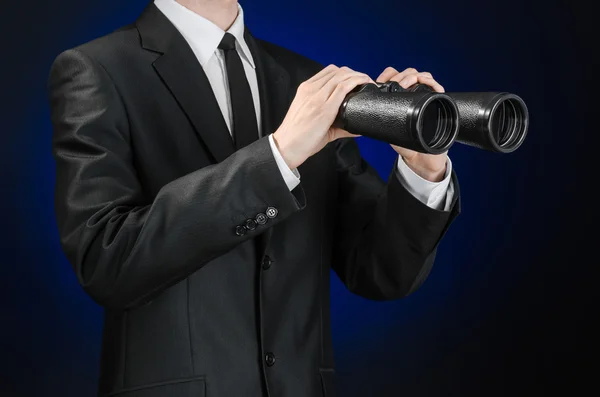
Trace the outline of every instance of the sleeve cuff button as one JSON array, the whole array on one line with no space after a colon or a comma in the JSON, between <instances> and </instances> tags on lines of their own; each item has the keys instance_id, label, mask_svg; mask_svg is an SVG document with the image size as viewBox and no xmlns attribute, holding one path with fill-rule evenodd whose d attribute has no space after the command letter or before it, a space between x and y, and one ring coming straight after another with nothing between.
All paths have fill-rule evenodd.
<instances>
[{"instance_id":1,"label":"sleeve cuff button","mask_svg":"<svg viewBox=\"0 0 600 397\"><path fill-rule=\"evenodd\" d=\"M255 221L256 219L256 223L260 224L258 225L263 225L267 223L268 219L268 218L264 213L260 213L256 216Z\"/></svg>"},{"instance_id":2,"label":"sleeve cuff button","mask_svg":"<svg viewBox=\"0 0 600 397\"><path fill-rule=\"evenodd\" d=\"M266 211L266 213L267 217L271 218L275 218L277 216L278 212L278 210L274 207L268 207Z\"/></svg>"},{"instance_id":3,"label":"sleeve cuff button","mask_svg":"<svg viewBox=\"0 0 600 397\"><path fill-rule=\"evenodd\" d=\"M257 223L252 219L247 219L244 224L245 228L251 231L255 230L257 226Z\"/></svg>"}]
</instances>

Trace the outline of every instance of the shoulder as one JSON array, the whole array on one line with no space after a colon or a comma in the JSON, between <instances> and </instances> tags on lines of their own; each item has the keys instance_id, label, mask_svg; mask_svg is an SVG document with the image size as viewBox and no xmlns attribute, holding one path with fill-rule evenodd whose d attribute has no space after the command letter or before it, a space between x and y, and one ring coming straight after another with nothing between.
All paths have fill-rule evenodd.
<instances>
[{"instance_id":1,"label":"shoulder","mask_svg":"<svg viewBox=\"0 0 600 397\"><path fill-rule=\"evenodd\" d=\"M111 69L111 66L125 62L132 57L139 56L141 50L139 33L134 24L130 24L123 27L108 34L66 50L59 54L55 59L54 64L61 63L61 60L77 57L89 63L101 65L106 69Z\"/></svg>"},{"instance_id":2,"label":"shoulder","mask_svg":"<svg viewBox=\"0 0 600 397\"><path fill-rule=\"evenodd\" d=\"M119 52L129 51L134 48L140 48L140 40L139 33L134 24L130 24L123 27L110 33L75 47L74 49L86 54L91 57L96 58L103 58L116 55Z\"/></svg>"}]
</instances>

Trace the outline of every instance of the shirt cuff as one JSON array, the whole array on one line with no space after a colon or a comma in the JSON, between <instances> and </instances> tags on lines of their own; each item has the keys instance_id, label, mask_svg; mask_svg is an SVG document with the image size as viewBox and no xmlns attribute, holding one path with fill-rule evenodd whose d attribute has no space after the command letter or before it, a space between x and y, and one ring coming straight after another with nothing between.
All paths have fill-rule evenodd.
<instances>
[{"instance_id":1,"label":"shirt cuff","mask_svg":"<svg viewBox=\"0 0 600 397\"><path fill-rule=\"evenodd\" d=\"M439 182L432 182L422 178L418 175L408 166L399 154L397 165L399 179L402 185L417 199L432 209L449 211L452 201L454 193L454 187L451 180L452 162L448 156L445 175L443 180Z\"/></svg>"},{"instance_id":2,"label":"shirt cuff","mask_svg":"<svg viewBox=\"0 0 600 397\"><path fill-rule=\"evenodd\" d=\"M291 170L281 155L274 141L272 134L269 134L268 138L276 163L287 186L290 191L300 184L300 175L297 169L298 168Z\"/></svg>"}]
</instances>

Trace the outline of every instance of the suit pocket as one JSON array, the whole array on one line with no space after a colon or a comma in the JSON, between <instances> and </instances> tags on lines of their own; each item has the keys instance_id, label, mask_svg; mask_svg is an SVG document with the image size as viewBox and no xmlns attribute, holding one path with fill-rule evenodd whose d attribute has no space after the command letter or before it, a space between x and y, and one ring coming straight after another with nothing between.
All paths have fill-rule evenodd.
<instances>
[{"instance_id":1,"label":"suit pocket","mask_svg":"<svg viewBox=\"0 0 600 397\"><path fill-rule=\"evenodd\" d=\"M319 370L322 384L323 392L323 397L336 397L335 382L335 373L334 369L321 368Z\"/></svg>"},{"instance_id":2,"label":"suit pocket","mask_svg":"<svg viewBox=\"0 0 600 397\"><path fill-rule=\"evenodd\" d=\"M205 377L186 378L138 386L124 389L104 395L104 397L111 397L115 396L122 397L206 397L206 384Z\"/></svg>"}]
</instances>

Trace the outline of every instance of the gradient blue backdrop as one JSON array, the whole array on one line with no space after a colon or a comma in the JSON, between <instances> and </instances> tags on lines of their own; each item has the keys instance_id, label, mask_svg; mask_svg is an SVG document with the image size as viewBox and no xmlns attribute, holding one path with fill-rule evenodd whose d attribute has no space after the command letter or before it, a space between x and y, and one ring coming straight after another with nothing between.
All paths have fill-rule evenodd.
<instances>
[{"instance_id":1,"label":"gradient blue backdrop","mask_svg":"<svg viewBox=\"0 0 600 397\"><path fill-rule=\"evenodd\" d=\"M447 91L507 90L521 95L531 112L530 136L520 150L510 155L494 154L456 144L450 152L462 188L463 211L441 244L437 261L429 279L416 293L402 300L382 303L371 302L348 293L336 277L332 282L332 317L340 396L537 396L553 391L570 395L595 386L597 364L594 320L598 317L596 283L598 261L595 256L599 197L593 188L598 182L595 145L599 131L592 87L598 64L592 58L599 48L593 39L593 15L575 2L546 1L543 5L513 0L409 1L243 0L247 24L254 34L326 64L346 65L376 77L388 65L431 72ZM2 66L0 186L1 245L0 396L92 396L95 392L102 321L101 308L82 292L58 242L53 209L54 162L51 156L51 131L45 86L50 65L57 53L107 33L136 19L148 0L60 1L30 1L2 5ZM386 178L396 155L387 144L359 137L362 155Z\"/></svg>"}]
</instances>

